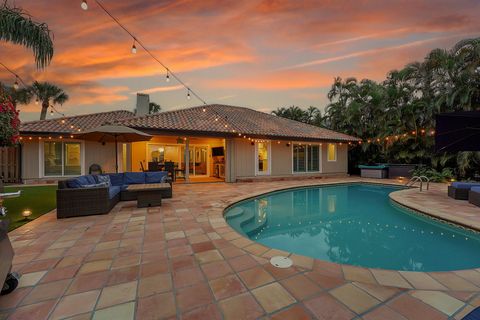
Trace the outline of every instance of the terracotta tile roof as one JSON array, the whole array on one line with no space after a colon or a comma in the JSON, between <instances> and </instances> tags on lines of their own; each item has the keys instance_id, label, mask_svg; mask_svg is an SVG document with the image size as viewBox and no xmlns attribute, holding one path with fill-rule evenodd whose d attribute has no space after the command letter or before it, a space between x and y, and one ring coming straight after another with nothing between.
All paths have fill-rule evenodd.
<instances>
[{"instance_id":1,"label":"terracotta tile roof","mask_svg":"<svg viewBox=\"0 0 480 320\"><path fill-rule=\"evenodd\" d=\"M185 133L195 133L225 135L235 136L239 133L245 134L251 137L258 138L262 137L266 138L312 140L351 141L357 141L358 139L351 136L315 126L279 117L247 108L241 107L214 104L210 105L182 109L123 120L118 122L130 127L142 130L147 130L152 133L156 132ZM218 115L218 121L214 120Z\"/></svg>"},{"instance_id":2,"label":"terracotta tile roof","mask_svg":"<svg viewBox=\"0 0 480 320\"><path fill-rule=\"evenodd\" d=\"M124 110L116 110L118 111L113 111L90 114L74 116L62 118L24 122L20 125L20 133L45 133L54 134L78 132L78 128L84 130L96 127L109 122L114 122L118 120L134 117L134 113ZM74 128L71 128L72 124Z\"/></svg>"}]
</instances>

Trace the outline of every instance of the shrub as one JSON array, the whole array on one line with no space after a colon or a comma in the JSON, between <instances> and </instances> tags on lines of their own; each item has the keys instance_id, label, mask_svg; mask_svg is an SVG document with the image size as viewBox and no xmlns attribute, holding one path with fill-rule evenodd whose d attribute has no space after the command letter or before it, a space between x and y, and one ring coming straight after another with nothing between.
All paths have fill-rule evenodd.
<instances>
[{"instance_id":1,"label":"shrub","mask_svg":"<svg viewBox=\"0 0 480 320\"><path fill-rule=\"evenodd\" d=\"M454 176L453 170L450 168L445 168L441 171L437 171L436 169L424 166L423 167L419 167L417 168L412 172L413 176L425 176L429 178L431 182L443 182L450 181Z\"/></svg>"}]
</instances>

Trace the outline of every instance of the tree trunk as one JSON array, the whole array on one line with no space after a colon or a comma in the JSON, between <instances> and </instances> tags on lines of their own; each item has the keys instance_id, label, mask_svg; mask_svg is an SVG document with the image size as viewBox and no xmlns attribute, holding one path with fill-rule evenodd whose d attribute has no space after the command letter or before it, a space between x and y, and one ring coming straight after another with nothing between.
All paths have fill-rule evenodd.
<instances>
[{"instance_id":1,"label":"tree trunk","mask_svg":"<svg viewBox=\"0 0 480 320\"><path fill-rule=\"evenodd\" d=\"M48 101L43 101L42 103L42 107L40 116L40 120L45 120L46 118L47 113L49 105Z\"/></svg>"}]
</instances>

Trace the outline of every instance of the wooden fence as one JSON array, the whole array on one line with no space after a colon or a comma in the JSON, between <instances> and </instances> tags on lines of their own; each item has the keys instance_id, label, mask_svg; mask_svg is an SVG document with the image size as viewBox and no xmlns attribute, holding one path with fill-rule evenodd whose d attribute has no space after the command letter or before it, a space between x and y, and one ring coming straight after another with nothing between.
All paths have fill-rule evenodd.
<instances>
[{"instance_id":1,"label":"wooden fence","mask_svg":"<svg viewBox=\"0 0 480 320\"><path fill-rule=\"evenodd\" d=\"M3 181L7 183L16 183L20 181L20 147L0 147L0 177L2 177Z\"/></svg>"}]
</instances>

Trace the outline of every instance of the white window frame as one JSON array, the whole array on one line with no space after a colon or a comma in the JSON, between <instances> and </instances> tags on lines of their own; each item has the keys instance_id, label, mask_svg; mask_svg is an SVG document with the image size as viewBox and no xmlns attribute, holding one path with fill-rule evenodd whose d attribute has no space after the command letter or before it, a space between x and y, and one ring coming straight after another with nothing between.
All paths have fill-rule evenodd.
<instances>
[{"instance_id":1,"label":"white window frame","mask_svg":"<svg viewBox=\"0 0 480 320\"><path fill-rule=\"evenodd\" d=\"M338 151L338 147L336 143L328 143L327 146L327 161L330 162L336 162L337 160ZM334 152L335 157L334 157L335 159L334 160L330 160L329 157L329 148L330 144L334 145L335 153Z\"/></svg>"},{"instance_id":2,"label":"white window frame","mask_svg":"<svg viewBox=\"0 0 480 320\"><path fill-rule=\"evenodd\" d=\"M85 144L83 140L69 139L43 139L39 141L39 172L41 178L53 178L72 177L76 177L80 175L65 175L64 174L64 165L65 157L64 153L65 153L64 143L80 143L81 169L81 175L85 175ZM45 153L45 142L51 142L62 143L62 175L45 175L45 161L44 157Z\"/></svg>"},{"instance_id":3,"label":"white window frame","mask_svg":"<svg viewBox=\"0 0 480 320\"><path fill-rule=\"evenodd\" d=\"M292 170L292 174L304 174L321 173L322 171L322 143L310 143L295 142L291 143L291 148ZM305 171L294 171L294 145L305 145ZM308 171L308 166L309 162L308 155L308 146L318 146L318 155L319 165L318 170L314 171Z\"/></svg>"},{"instance_id":4,"label":"white window frame","mask_svg":"<svg viewBox=\"0 0 480 320\"><path fill-rule=\"evenodd\" d=\"M272 150L271 146L272 144L270 140L266 140L268 141L261 142L267 144L268 162L268 170L265 172L261 171L261 173L258 169L258 142L255 142L254 148L255 147L254 157L255 173L256 176L264 176L271 175L271 171L272 155L271 150Z\"/></svg>"}]
</instances>

